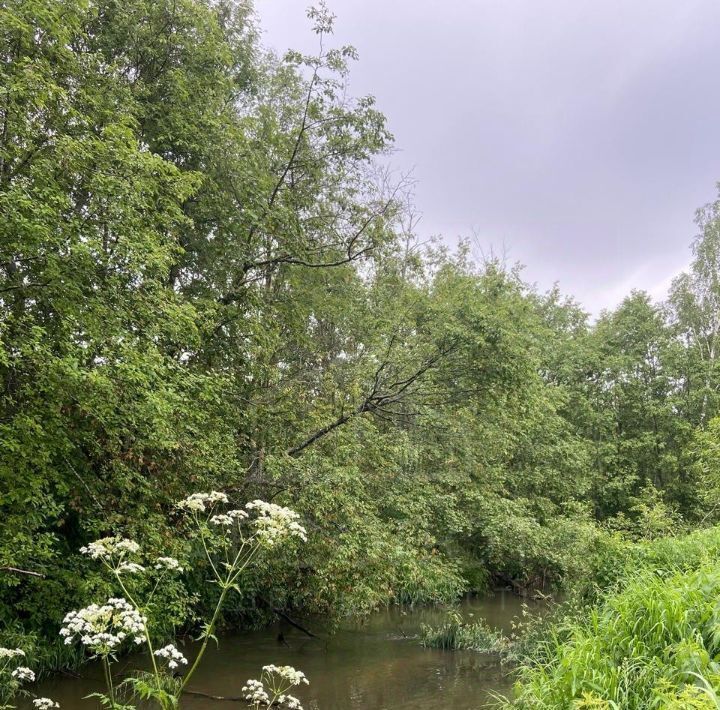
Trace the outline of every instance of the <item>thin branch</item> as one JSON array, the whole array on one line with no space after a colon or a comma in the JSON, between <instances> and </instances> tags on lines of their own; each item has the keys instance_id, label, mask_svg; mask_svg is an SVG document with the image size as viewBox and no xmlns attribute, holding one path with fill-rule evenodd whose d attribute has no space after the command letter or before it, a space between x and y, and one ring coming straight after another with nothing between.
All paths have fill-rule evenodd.
<instances>
[{"instance_id":1,"label":"thin branch","mask_svg":"<svg viewBox=\"0 0 720 710\"><path fill-rule=\"evenodd\" d=\"M37 287L43 287L47 286L52 282L47 281L45 282L40 282L21 284L10 286L0 289L0 293L5 293L10 291L23 289Z\"/></svg>"},{"instance_id":2,"label":"thin branch","mask_svg":"<svg viewBox=\"0 0 720 710\"><path fill-rule=\"evenodd\" d=\"M387 413L387 405L395 404L401 402L407 394L412 385L422 379L424 375L455 349L455 342L441 347L429 357L410 375L404 379L395 381L385 391L382 385L382 375L389 363L389 357L395 341L394 335L389 344L386 358L378 367L373 378L373 384L371 390L357 407L349 412L343 413L333 421L318 430L296 445L287 450L286 454L291 457L297 457L307 448L345 424L358 415L380 411Z\"/></svg>"},{"instance_id":3,"label":"thin branch","mask_svg":"<svg viewBox=\"0 0 720 710\"><path fill-rule=\"evenodd\" d=\"M22 569L11 566L0 566L0 571L4 571L17 574L21 574L35 577L40 578L45 578L46 575L36 572Z\"/></svg>"},{"instance_id":4,"label":"thin branch","mask_svg":"<svg viewBox=\"0 0 720 710\"><path fill-rule=\"evenodd\" d=\"M380 208L369 215L350 237L345 245L346 255L332 261L312 261L287 253L270 257L266 259L248 262L242 265L242 270L245 275L255 269L283 264L301 266L309 268L333 268L353 262L364 256L374 248L372 244L358 250L354 250L355 245L360 238L374 221L385 215L393 203L400 186L399 184ZM233 290L220 298L220 302L227 306L241 297L240 288L254 280L250 278L244 278Z\"/></svg>"}]
</instances>

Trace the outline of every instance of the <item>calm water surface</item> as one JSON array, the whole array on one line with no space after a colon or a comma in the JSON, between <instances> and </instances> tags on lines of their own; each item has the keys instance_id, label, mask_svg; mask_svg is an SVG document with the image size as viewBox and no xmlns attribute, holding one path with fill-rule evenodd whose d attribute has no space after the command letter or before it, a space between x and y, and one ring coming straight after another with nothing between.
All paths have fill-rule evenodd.
<instances>
[{"instance_id":1,"label":"calm water surface","mask_svg":"<svg viewBox=\"0 0 720 710\"><path fill-rule=\"evenodd\" d=\"M361 622L349 623L326 640L311 639L290 627L283 626L223 637L219 649L210 649L190 688L213 695L238 696L247 678L258 678L264 664L291 665L303 671L310 680L310 685L290 691L301 699L306 710L442 710L476 710L492 700L490 692L508 693L513 680L493 657L472 652L444 651L422 648L415 637L422 624L439 624L445 619L445 611L438 608L417 608L413 610L393 608L375 614ZM83 669L83 678L55 678L40 684L34 691L59 701L63 710L89 710L96 707L96 701L81 698L103 688L99 668L91 666ZM509 631L511 620L520 614L522 600L508 593L499 592L489 597L466 600L462 605L463 613L485 618L490 625ZM196 697L185 697L182 705L189 710L229 710L243 705ZM280 631L284 635L285 643L277 641Z\"/></svg>"}]
</instances>

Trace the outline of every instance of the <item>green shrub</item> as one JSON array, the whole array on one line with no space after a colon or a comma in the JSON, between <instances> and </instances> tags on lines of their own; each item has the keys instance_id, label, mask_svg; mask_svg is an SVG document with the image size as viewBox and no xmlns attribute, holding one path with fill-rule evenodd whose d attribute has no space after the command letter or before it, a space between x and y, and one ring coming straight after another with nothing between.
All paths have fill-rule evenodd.
<instances>
[{"instance_id":1,"label":"green shrub","mask_svg":"<svg viewBox=\"0 0 720 710\"><path fill-rule=\"evenodd\" d=\"M648 541L632 542L618 533L601 532L597 534L589 551L584 574L571 580L568 586L569 594L579 601L589 603L597 601L607 594L615 592L636 576L639 570L651 570L663 574L696 569L704 563L720 558L720 527L694 531L684 536L671 536Z\"/></svg>"}]
</instances>

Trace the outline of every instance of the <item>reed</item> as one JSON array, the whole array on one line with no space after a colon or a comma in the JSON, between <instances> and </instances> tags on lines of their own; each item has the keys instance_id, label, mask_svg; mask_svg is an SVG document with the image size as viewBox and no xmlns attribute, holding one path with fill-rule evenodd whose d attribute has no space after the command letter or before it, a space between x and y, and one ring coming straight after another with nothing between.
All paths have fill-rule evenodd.
<instances>
[{"instance_id":1,"label":"reed","mask_svg":"<svg viewBox=\"0 0 720 710\"><path fill-rule=\"evenodd\" d=\"M430 626L424 625L421 630L421 642L424 647L446 650L469 650L488 653L502 653L507 645L507 639L502 633L488 626L484 620L466 622L458 612L453 611L448 614L448 619L439 626Z\"/></svg>"}]
</instances>

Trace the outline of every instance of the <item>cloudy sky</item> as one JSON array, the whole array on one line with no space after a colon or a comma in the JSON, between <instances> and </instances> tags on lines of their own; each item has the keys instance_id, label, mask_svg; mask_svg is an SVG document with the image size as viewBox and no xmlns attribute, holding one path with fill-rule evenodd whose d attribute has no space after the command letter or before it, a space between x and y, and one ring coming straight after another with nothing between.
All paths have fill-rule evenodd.
<instances>
[{"instance_id":1,"label":"cloudy sky","mask_svg":"<svg viewBox=\"0 0 720 710\"><path fill-rule=\"evenodd\" d=\"M695 209L714 198L720 174L720 42L720 1L708 0L328 0L337 17L334 42L354 44L361 57L351 73L351 93L375 95L394 135L398 151L391 160L398 170L414 170L421 235L442 234L448 244L475 233L481 249L505 253L509 260L524 263L526 278L544 288L556 281L594 313L617 304L632 288L642 288L661 299L672 277L688 264ZM282 52L289 47L308 50L316 44L304 14L310 0L256 0L266 44Z\"/></svg>"}]
</instances>

